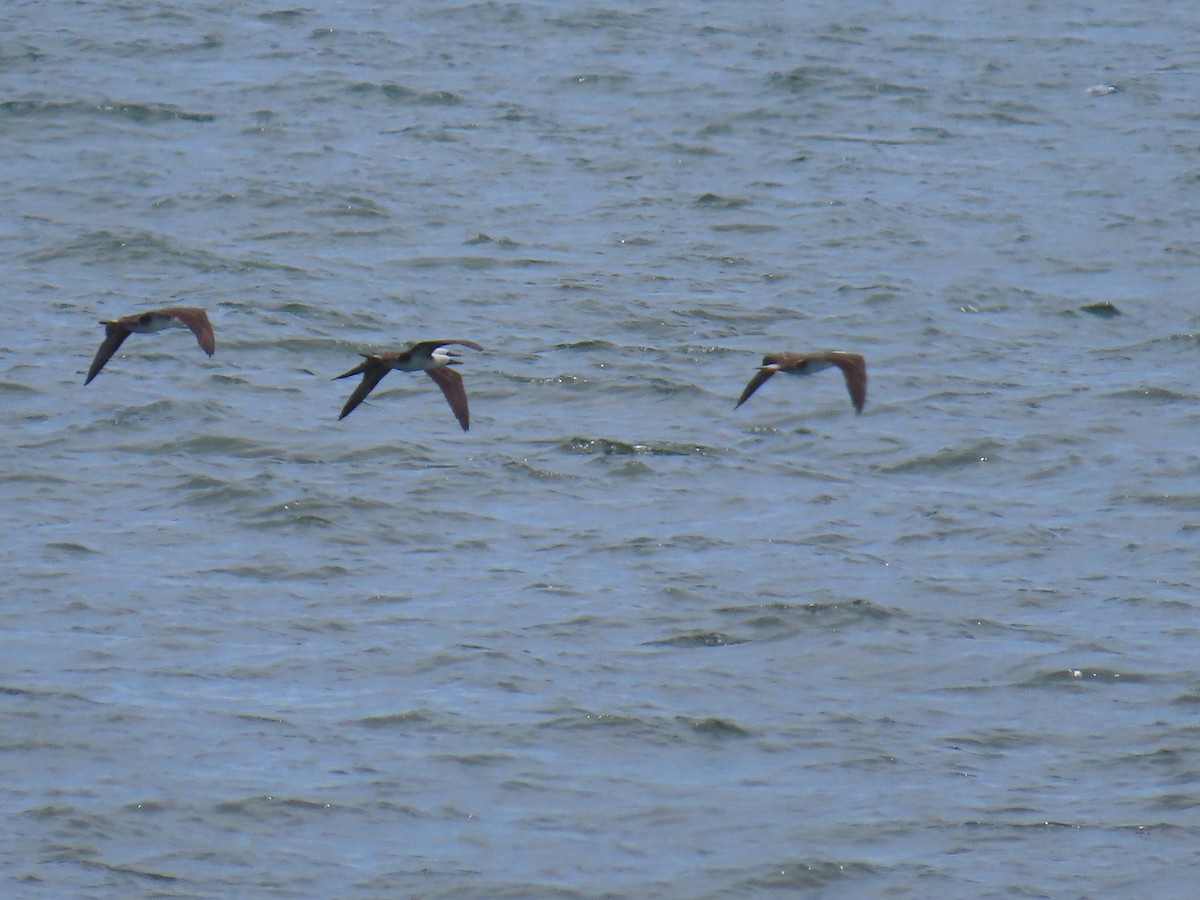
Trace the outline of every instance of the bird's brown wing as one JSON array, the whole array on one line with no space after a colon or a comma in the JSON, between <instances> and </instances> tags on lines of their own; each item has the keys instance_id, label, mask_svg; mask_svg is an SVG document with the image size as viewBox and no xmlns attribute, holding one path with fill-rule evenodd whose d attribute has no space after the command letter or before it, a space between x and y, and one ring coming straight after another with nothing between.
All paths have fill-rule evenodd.
<instances>
[{"instance_id":1,"label":"bird's brown wing","mask_svg":"<svg viewBox=\"0 0 1200 900\"><path fill-rule=\"evenodd\" d=\"M211 357L215 352L215 339L212 327L204 309L190 307L173 307L156 311L162 314L172 316L187 326L195 336L200 347Z\"/></svg>"},{"instance_id":2,"label":"bird's brown wing","mask_svg":"<svg viewBox=\"0 0 1200 900\"><path fill-rule=\"evenodd\" d=\"M85 387L97 375L112 356L119 348L131 332L121 325L112 322L106 323L106 335L92 362L85 380Z\"/></svg>"},{"instance_id":3,"label":"bird's brown wing","mask_svg":"<svg viewBox=\"0 0 1200 900\"><path fill-rule=\"evenodd\" d=\"M389 369L377 360L368 358L358 367L336 378L343 378L361 372L363 376L359 384L344 405L339 416L339 421L348 415L364 400L383 378L388 373Z\"/></svg>"},{"instance_id":4,"label":"bird's brown wing","mask_svg":"<svg viewBox=\"0 0 1200 900\"><path fill-rule=\"evenodd\" d=\"M830 360L842 370L851 399L856 412L861 414L866 398L868 380L865 361L862 356L855 354L844 354L839 353L830 355Z\"/></svg>"},{"instance_id":5,"label":"bird's brown wing","mask_svg":"<svg viewBox=\"0 0 1200 900\"><path fill-rule=\"evenodd\" d=\"M342 379L365 372L372 366L372 363L378 364L381 362L381 358L375 355L361 354L364 358L363 362L350 370L335 377L330 380L337 380Z\"/></svg>"},{"instance_id":6,"label":"bird's brown wing","mask_svg":"<svg viewBox=\"0 0 1200 900\"><path fill-rule=\"evenodd\" d=\"M739 407L753 395L757 389L774 375L777 369L773 367L764 367L758 370L754 376L747 385L734 409Z\"/></svg>"},{"instance_id":7,"label":"bird's brown wing","mask_svg":"<svg viewBox=\"0 0 1200 900\"><path fill-rule=\"evenodd\" d=\"M448 366L442 366L425 370L429 377L438 384L463 430L469 430L469 415L467 395L461 376Z\"/></svg>"}]
</instances>

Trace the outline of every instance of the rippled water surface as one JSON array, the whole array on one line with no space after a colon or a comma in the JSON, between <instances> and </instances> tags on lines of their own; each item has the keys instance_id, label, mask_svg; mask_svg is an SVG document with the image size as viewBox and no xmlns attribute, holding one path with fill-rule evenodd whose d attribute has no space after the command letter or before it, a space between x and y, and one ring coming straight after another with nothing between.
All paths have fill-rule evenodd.
<instances>
[{"instance_id":1,"label":"rippled water surface","mask_svg":"<svg viewBox=\"0 0 1200 900\"><path fill-rule=\"evenodd\" d=\"M1200 634L1197 266L1200 261L1200 14L1187 4L369 3L277 7L224 3L71 4L50 0L0 10L0 201L1 334L0 871L6 897L1191 896L1200 867ZM461 360L473 418L466 434L424 375L393 373L348 419L337 421L358 355L428 338L479 341ZM854 415L838 372L772 380L740 409L732 407L765 351L825 348L865 354L871 387L864 414ZM218 340L210 360L185 330L132 336L86 390L82 380L109 318L169 304L206 307Z\"/></svg>"}]
</instances>

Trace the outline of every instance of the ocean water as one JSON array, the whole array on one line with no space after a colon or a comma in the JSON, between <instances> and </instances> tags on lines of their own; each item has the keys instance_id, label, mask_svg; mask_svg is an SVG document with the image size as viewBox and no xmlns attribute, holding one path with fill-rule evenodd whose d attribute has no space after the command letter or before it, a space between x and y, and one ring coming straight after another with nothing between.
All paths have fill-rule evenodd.
<instances>
[{"instance_id":1,"label":"ocean water","mask_svg":"<svg viewBox=\"0 0 1200 900\"><path fill-rule=\"evenodd\" d=\"M416 3L249 7L231 2L78 4L50 0L0 9L0 239L3 436L0 440L0 881L8 897L1191 897L1200 868L1200 486L1197 269L1200 264L1200 10L1167 3ZM462 359L473 423L463 434L433 383L420 374L392 373L348 419L337 421L358 355L432 338L479 341ZM867 408L855 416L838 372L772 380L739 410L732 407L765 352L827 348L863 353L871 371ZM170 304L206 307L218 342L210 360L185 330L132 336L90 386L82 383L107 318Z\"/></svg>"}]
</instances>

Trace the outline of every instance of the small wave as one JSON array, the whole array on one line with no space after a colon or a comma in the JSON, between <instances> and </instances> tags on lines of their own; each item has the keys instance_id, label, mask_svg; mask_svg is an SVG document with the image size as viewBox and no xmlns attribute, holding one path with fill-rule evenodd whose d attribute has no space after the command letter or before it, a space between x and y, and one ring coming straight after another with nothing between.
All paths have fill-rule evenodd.
<instances>
[{"instance_id":1,"label":"small wave","mask_svg":"<svg viewBox=\"0 0 1200 900\"><path fill-rule=\"evenodd\" d=\"M73 115L87 115L114 116L138 123L150 123L176 120L198 122L210 122L216 119L216 114L191 112L180 109L170 104L132 103L110 101L92 102L77 100L56 101L40 100L9 100L0 102L0 116L21 117L59 117Z\"/></svg>"},{"instance_id":2,"label":"small wave","mask_svg":"<svg viewBox=\"0 0 1200 900\"><path fill-rule=\"evenodd\" d=\"M241 271L250 267L270 267L269 265L253 264L229 259L213 253L184 246L164 235L142 230L119 232L103 229L85 232L77 237L51 248L32 252L27 258L34 262L47 262L78 258L85 264L99 264L129 262L142 262L159 259L188 266L202 272L221 271Z\"/></svg>"},{"instance_id":3,"label":"small wave","mask_svg":"<svg viewBox=\"0 0 1200 900\"><path fill-rule=\"evenodd\" d=\"M709 192L701 195L694 200L694 205L707 208L724 209L735 209L747 205L748 201L742 198L727 197Z\"/></svg>"},{"instance_id":4,"label":"small wave","mask_svg":"<svg viewBox=\"0 0 1200 900\"><path fill-rule=\"evenodd\" d=\"M392 82L377 83L363 81L349 86L348 90L354 93L363 94L378 93L388 100L408 104L449 106L458 105L466 101L461 95L447 90L423 91Z\"/></svg>"},{"instance_id":5,"label":"small wave","mask_svg":"<svg viewBox=\"0 0 1200 900\"><path fill-rule=\"evenodd\" d=\"M860 879L875 876L879 871L875 865L857 861L847 862L832 860L790 862L774 866L769 874L749 879L745 885L750 893L768 889L787 893L827 888L853 878Z\"/></svg>"},{"instance_id":6,"label":"small wave","mask_svg":"<svg viewBox=\"0 0 1200 900\"><path fill-rule=\"evenodd\" d=\"M751 735L751 731L729 720L713 717L700 719L684 716L679 716L678 720L692 729L695 733L715 737L747 737Z\"/></svg>"},{"instance_id":7,"label":"small wave","mask_svg":"<svg viewBox=\"0 0 1200 900\"><path fill-rule=\"evenodd\" d=\"M922 454L893 465L882 467L881 471L889 473L915 473L941 471L973 466L993 460L997 451L1001 446L997 441L983 440L960 447L947 447L929 454Z\"/></svg>"},{"instance_id":8,"label":"small wave","mask_svg":"<svg viewBox=\"0 0 1200 900\"><path fill-rule=\"evenodd\" d=\"M1136 683L1146 683L1156 680L1154 676L1139 673L1117 670L1104 667L1070 667L1039 672L1026 679L1023 683L1026 686L1048 686L1071 683L1100 683L1105 684Z\"/></svg>"},{"instance_id":9,"label":"small wave","mask_svg":"<svg viewBox=\"0 0 1200 900\"><path fill-rule=\"evenodd\" d=\"M1174 510L1192 512L1200 510L1200 494L1190 493L1181 493L1177 494L1143 494L1134 498L1144 505L1161 507Z\"/></svg>"},{"instance_id":10,"label":"small wave","mask_svg":"<svg viewBox=\"0 0 1200 900\"><path fill-rule=\"evenodd\" d=\"M673 442L628 442L603 438L589 438L576 436L559 443L557 448L572 453L602 456L634 456L639 455L662 456L719 456L719 449L698 444Z\"/></svg>"},{"instance_id":11,"label":"small wave","mask_svg":"<svg viewBox=\"0 0 1200 900\"><path fill-rule=\"evenodd\" d=\"M705 648L729 646L749 642L748 638L739 638L720 632L693 632L662 639L644 642L643 646L653 646L695 648Z\"/></svg>"},{"instance_id":12,"label":"small wave","mask_svg":"<svg viewBox=\"0 0 1200 900\"><path fill-rule=\"evenodd\" d=\"M1148 401L1154 403L1171 403L1192 400L1189 395L1164 388L1154 387L1128 389L1112 392L1104 396L1111 398L1125 400Z\"/></svg>"}]
</instances>

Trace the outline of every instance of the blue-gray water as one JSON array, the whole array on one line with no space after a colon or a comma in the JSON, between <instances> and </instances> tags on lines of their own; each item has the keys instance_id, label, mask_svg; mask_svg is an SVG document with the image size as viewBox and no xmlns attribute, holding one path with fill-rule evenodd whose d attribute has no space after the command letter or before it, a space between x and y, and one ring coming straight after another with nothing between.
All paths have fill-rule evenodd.
<instances>
[{"instance_id":1,"label":"blue-gray water","mask_svg":"<svg viewBox=\"0 0 1200 900\"><path fill-rule=\"evenodd\" d=\"M1186 3L364 3L252 8L234 2L9 3L0 11L1 307L0 882L6 897L745 897L1190 897L1200 871L1200 468L1196 376L1200 350L1200 10ZM396 372L347 420L337 421L358 351L461 336L488 348L463 354L473 429L464 435L429 379ZM733 404L764 351L829 348L863 352L872 372L867 408L854 416L838 372L772 381L735 413ZM133 336L86 390L82 379L109 317L174 303L208 308L219 344L210 361L186 331Z\"/></svg>"}]
</instances>

